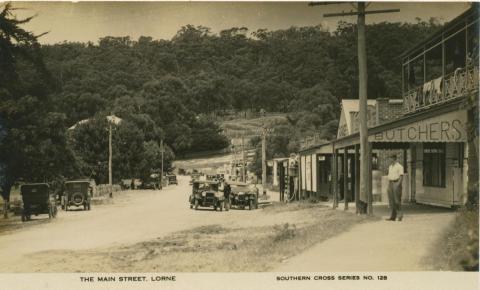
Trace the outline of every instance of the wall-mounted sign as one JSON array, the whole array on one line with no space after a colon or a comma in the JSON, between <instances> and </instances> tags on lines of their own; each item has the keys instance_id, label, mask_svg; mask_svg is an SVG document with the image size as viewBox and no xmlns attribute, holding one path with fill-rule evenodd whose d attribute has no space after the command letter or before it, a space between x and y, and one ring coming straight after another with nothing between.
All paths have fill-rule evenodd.
<instances>
[{"instance_id":1,"label":"wall-mounted sign","mask_svg":"<svg viewBox=\"0 0 480 290\"><path fill-rule=\"evenodd\" d=\"M467 114L465 110L461 110L444 114L395 128L390 129L377 133L369 135L368 142L466 142L467 140L466 126L467 118Z\"/></svg>"}]
</instances>

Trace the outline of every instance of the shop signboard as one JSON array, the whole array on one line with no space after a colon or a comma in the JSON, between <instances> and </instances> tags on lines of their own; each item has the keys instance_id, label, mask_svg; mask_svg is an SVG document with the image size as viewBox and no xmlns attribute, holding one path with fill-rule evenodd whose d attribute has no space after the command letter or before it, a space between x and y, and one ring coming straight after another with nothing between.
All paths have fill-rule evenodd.
<instances>
[{"instance_id":1,"label":"shop signboard","mask_svg":"<svg viewBox=\"0 0 480 290\"><path fill-rule=\"evenodd\" d=\"M422 120L410 123L410 124L384 130L380 132L369 135L369 142L466 142L467 140L466 126L467 122L467 114L465 110L459 110Z\"/></svg>"}]
</instances>

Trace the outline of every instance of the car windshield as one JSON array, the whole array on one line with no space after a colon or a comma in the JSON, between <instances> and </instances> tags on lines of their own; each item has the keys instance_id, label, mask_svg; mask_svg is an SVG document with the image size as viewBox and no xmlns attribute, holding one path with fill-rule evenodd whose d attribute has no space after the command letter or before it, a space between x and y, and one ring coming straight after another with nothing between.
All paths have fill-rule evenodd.
<instances>
[{"instance_id":1,"label":"car windshield","mask_svg":"<svg viewBox=\"0 0 480 290\"><path fill-rule=\"evenodd\" d=\"M68 191L78 191L87 190L89 186L89 183L85 182L86 183L80 182L78 183L66 183L65 186Z\"/></svg>"},{"instance_id":2,"label":"car windshield","mask_svg":"<svg viewBox=\"0 0 480 290\"><path fill-rule=\"evenodd\" d=\"M246 192L249 191L249 187L245 185L232 185L231 187L231 191L234 193L242 192Z\"/></svg>"},{"instance_id":3,"label":"car windshield","mask_svg":"<svg viewBox=\"0 0 480 290\"><path fill-rule=\"evenodd\" d=\"M195 189L202 191L217 191L218 189L218 184L202 183L195 183L194 186Z\"/></svg>"}]
</instances>

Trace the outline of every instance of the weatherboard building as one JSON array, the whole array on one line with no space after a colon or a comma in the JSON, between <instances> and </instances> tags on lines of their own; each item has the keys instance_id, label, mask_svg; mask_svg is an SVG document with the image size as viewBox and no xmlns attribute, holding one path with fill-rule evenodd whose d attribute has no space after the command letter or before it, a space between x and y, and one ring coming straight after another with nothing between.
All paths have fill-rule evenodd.
<instances>
[{"instance_id":1,"label":"weatherboard building","mask_svg":"<svg viewBox=\"0 0 480 290\"><path fill-rule=\"evenodd\" d=\"M476 102L470 102L479 95L479 13L476 4L470 9L451 21L430 37L422 41L400 56L402 60L402 99L380 99L368 101L368 129L370 179L367 185L368 191L373 193L373 200L387 201L386 190L388 183L386 177L388 165L385 156L395 152L405 170L403 189L403 199L413 202L449 207L465 204L467 196L468 166L467 162L468 150L477 150L478 157L478 148L469 148L467 137L467 116L470 110L479 110ZM349 201L368 201L365 193L363 197L359 189L359 163L358 100L343 100L337 138L330 142L306 148L300 151L300 163L299 167L301 196L305 198L314 197L327 197L335 203ZM322 187L324 183L328 183L328 189Z\"/></svg>"}]
</instances>

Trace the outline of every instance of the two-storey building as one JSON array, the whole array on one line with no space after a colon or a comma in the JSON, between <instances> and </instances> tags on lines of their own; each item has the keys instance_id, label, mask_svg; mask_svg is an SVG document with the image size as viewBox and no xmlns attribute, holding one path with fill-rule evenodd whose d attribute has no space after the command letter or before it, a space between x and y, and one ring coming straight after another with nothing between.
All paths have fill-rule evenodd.
<instances>
[{"instance_id":1,"label":"two-storey building","mask_svg":"<svg viewBox=\"0 0 480 290\"><path fill-rule=\"evenodd\" d=\"M380 196L387 191L383 185L387 166L382 156L395 150L404 166L406 173L404 184L404 198L415 202L449 207L464 204L467 194L467 150L474 150L478 152L478 148L468 148L467 135L467 111L473 109L467 100L478 97L479 79L479 12L477 4L472 4L471 8L447 24L435 34L420 42L402 55L402 92L403 100L369 100L369 128L368 132L369 152L369 167L370 178L365 192L360 192L359 183L359 155L358 110L348 110L344 108L358 106L358 101L346 100L341 104L343 108L336 140L327 144L305 149L300 152L300 188L307 194L318 191L318 172L322 173L322 168L318 166L316 151L327 150L332 162L324 170L330 170L331 177L330 191L335 203L343 200L347 207L349 201L354 200L358 203L367 201L367 192L376 192ZM382 106L393 106L386 110L382 111ZM477 180L479 176L469 176ZM313 178L313 171L317 176Z\"/></svg>"}]
</instances>

